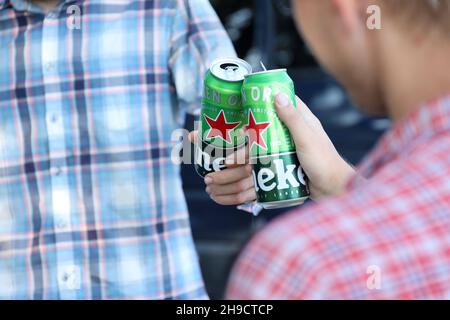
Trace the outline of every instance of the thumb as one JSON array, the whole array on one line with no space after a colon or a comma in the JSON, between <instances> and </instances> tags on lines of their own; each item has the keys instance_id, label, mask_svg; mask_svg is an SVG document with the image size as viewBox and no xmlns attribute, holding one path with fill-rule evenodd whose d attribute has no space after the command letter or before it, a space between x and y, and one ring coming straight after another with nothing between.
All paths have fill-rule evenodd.
<instances>
[{"instance_id":1,"label":"thumb","mask_svg":"<svg viewBox=\"0 0 450 320\"><path fill-rule=\"evenodd\" d=\"M311 133L309 131L310 128L307 124L308 112L311 113L304 103L298 98L296 102L297 107L294 107L291 100L286 94L280 93L275 98L275 105L277 113L279 117L288 128L297 147L298 148L304 146L304 142L308 140Z\"/></svg>"},{"instance_id":2,"label":"thumb","mask_svg":"<svg viewBox=\"0 0 450 320\"><path fill-rule=\"evenodd\" d=\"M296 143L298 138L302 135L304 129L303 122L299 109L294 107L291 100L288 96L283 93L279 93L275 98L275 105L277 112L278 116L288 128L292 136Z\"/></svg>"},{"instance_id":3,"label":"thumb","mask_svg":"<svg viewBox=\"0 0 450 320\"><path fill-rule=\"evenodd\" d=\"M198 138L198 132L196 129L195 131L191 131L188 136L189 141L194 144L197 142Z\"/></svg>"}]
</instances>

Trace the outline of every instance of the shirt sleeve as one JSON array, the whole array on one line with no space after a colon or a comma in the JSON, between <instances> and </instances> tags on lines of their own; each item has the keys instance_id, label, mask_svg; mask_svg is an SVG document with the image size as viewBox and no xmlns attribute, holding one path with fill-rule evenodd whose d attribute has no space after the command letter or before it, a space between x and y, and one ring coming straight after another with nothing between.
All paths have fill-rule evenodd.
<instances>
[{"instance_id":1,"label":"shirt sleeve","mask_svg":"<svg viewBox=\"0 0 450 320\"><path fill-rule=\"evenodd\" d=\"M305 208L296 210L272 223L254 237L243 251L232 271L226 294L227 299L252 300L264 300L325 299L329 290L329 276L324 267L324 258L322 248L318 248L319 239L325 241L326 234L321 232L316 236L313 222L318 211Z\"/></svg>"},{"instance_id":2,"label":"shirt sleeve","mask_svg":"<svg viewBox=\"0 0 450 320\"><path fill-rule=\"evenodd\" d=\"M173 26L173 30L171 40L171 48L169 64L172 78L176 91L178 99L180 116L182 117L185 112L196 113L200 108L200 102L202 94L202 86L205 73L207 69L216 58L235 57L236 53L231 42L218 17L211 6L208 0L177 0L177 10Z\"/></svg>"}]
</instances>

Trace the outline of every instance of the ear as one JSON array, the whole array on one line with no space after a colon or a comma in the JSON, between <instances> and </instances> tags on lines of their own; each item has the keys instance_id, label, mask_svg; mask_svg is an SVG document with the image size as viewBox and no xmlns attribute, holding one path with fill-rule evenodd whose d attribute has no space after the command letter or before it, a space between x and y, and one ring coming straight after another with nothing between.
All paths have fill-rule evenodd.
<instances>
[{"instance_id":1,"label":"ear","mask_svg":"<svg viewBox=\"0 0 450 320\"><path fill-rule=\"evenodd\" d=\"M344 32L348 34L353 33L358 29L361 23L365 13L364 6L368 7L367 6L367 0L331 0L332 7L337 17L340 21L343 28Z\"/></svg>"}]
</instances>

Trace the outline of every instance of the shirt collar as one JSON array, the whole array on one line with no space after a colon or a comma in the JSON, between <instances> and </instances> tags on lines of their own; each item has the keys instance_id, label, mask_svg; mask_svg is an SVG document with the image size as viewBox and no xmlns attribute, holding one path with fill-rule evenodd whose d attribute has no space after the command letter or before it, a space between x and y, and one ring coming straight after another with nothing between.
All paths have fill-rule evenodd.
<instances>
[{"instance_id":1,"label":"shirt collar","mask_svg":"<svg viewBox=\"0 0 450 320\"><path fill-rule=\"evenodd\" d=\"M15 10L20 11L24 11L33 10L33 8L37 8L37 6L33 5L31 1L32 0L0 0L0 10L5 8L9 5L12 5ZM75 0L60 0L60 3L67 3L76 2Z\"/></svg>"},{"instance_id":2,"label":"shirt collar","mask_svg":"<svg viewBox=\"0 0 450 320\"><path fill-rule=\"evenodd\" d=\"M429 102L410 114L398 123L382 137L376 147L363 162L357 172L362 176L368 178L385 165L416 145L425 143L441 132L450 131L450 94Z\"/></svg>"},{"instance_id":3,"label":"shirt collar","mask_svg":"<svg viewBox=\"0 0 450 320\"><path fill-rule=\"evenodd\" d=\"M0 0L0 10L4 8L9 4L9 0Z\"/></svg>"},{"instance_id":4,"label":"shirt collar","mask_svg":"<svg viewBox=\"0 0 450 320\"><path fill-rule=\"evenodd\" d=\"M30 11L31 7L34 7L31 1L23 0L9 0L10 4L12 5L15 10L20 11Z\"/></svg>"}]
</instances>

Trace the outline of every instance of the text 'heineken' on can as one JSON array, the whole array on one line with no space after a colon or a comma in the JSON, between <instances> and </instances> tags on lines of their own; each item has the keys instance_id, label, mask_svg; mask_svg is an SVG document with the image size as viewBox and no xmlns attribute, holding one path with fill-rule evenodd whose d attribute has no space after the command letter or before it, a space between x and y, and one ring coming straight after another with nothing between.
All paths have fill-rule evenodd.
<instances>
[{"instance_id":1,"label":"text 'heineken' on can","mask_svg":"<svg viewBox=\"0 0 450 320\"><path fill-rule=\"evenodd\" d=\"M242 127L243 111L241 92L244 76L252 72L250 65L243 60L235 58L226 58L215 61L205 75L202 102L202 107L199 122L197 143L195 149L195 166L197 173L203 177L212 172L220 171L225 168L224 162L226 157L245 144L245 137L239 133Z\"/></svg>"},{"instance_id":2,"label":"text 'heineken' on can","mask_svg":"<svg viewBox=\"0 0 450 320\"><path fill-rule=\"evenodd\" d=\"M258 201L264 208L268 209L288 207L303 203L309 196L309 190L307 180L298 160L294 142L287 127L281 122L275 110L274 99L278 93L283 93L288 96L295 107L295 93L293 81L288 75L285 69L280 69L254 73L246 75L242 89L242 99L244 108L245 128L247 133L255 187Z\"/></svg>"}]
</instances>

